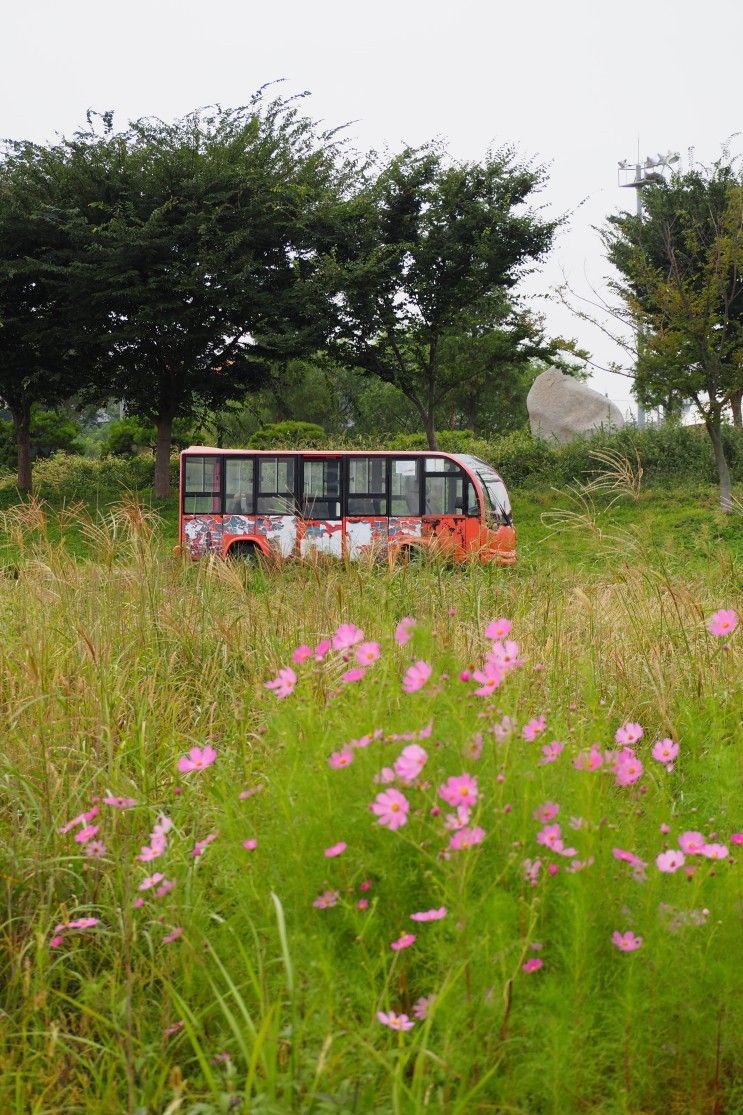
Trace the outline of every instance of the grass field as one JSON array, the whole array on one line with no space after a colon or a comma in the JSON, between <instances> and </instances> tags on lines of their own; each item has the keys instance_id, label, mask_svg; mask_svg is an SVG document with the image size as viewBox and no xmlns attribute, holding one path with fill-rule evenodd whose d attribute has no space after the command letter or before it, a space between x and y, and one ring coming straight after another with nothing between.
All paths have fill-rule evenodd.
<instances>
[{"instance_id":1,"label":"grass field","mask_svg":"<svg viewBox=\"0 0 743 1115\"><path fill-rule=\"evenodd\" d=\"M743 610L743 528L740 517L718 517L715 490L645 493L609 507L562 493L523 493L515 502L521 560L516 568L286 566L269 572L220 563L186 564L172 555L177 522L172 505L151 510L104 494L80 506L17 504L7 489L0 582L2 736L0 842L3 876L0 1111L17 1115L279 1113L498 1112L525 1115L732 1115L743 1112L743 877L741 870L743 751L742 631L715 637L706 624L719 609ZM264 685L284 667L297 675L286 696ZM503 616L513 624L510 635L487 627Z\"/></svg>"}]
</instances>

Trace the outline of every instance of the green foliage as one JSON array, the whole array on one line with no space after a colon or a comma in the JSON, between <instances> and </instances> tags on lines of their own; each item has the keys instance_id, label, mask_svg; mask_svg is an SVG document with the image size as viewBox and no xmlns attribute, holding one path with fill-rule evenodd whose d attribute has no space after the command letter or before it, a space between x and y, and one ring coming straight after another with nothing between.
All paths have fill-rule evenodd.
<instances>
[{"instance_id":1,"label":"green foliage","mask_svg":"<svg viewBox=\"0 0 743 1115\"><path fill-rule=\"evenodd\" d=\"M101 455L123 457L132 456L146 448L153 449L155 441L155 426L133 415L119 420L114 420L108 424L104 438L101 444Z\"/></svg>"},{"instance_id":2,"label":"green foliage","mask_svg":"<svg viewBox=\"0 0 743 1115\"><path fill-rule=\"evenodd\" d=\"M57 412L33 409L31 414L30 429L30 445L32 459L44 459L56 452L75 454L81 452L80 432L77 424L67 416ZM0 425L0 465L14 471L17 466L17 451L14 424L3 421Z\"/></svg>"},{"instance_id":3,"label":"green foliage","mask_svg":"<svg viewBox=\"0 0 743 1115\"><path fill-rule=\"evenodd\" d=\"M484 458L491 455L491 443L484 439L476 437L473 431L468 429L437 430L437 440L439 448L442 452L457 453L467 453ZM396 435L385 442L385 448L405 450L425 450L427 446L426 434L418 433Z\"/></svg>"},{"instance_id":4,"label":"green foliage","mask_svg":"<svg viewBox=\"0 0 743 1115\"><path fill-rule=\"evenodd\" d=\"M321 426L310 422L292 421L286 421L267 424L255 432L251 437L249 447L257 449L282 448L303 448L312 449L325 447L328 443L327 435Z\"/></svg>"},{"instance_id":5,"label":"green foliage","mask_svg":"<svg viewBox=\"0 0 743 1115\"><path fill-rule=\"evenodd\" d=\"M154 461L151 456L109 457L98 459L57 454L34 464L33 477L33 490L38 496L90 501L94 506L101 499L108 501L121 497L123 493L142 491L152 488L154 477ZM178 459L174 457L170 462L170 479L172 484L178 485Z\"/></svg>"}]
</instances>

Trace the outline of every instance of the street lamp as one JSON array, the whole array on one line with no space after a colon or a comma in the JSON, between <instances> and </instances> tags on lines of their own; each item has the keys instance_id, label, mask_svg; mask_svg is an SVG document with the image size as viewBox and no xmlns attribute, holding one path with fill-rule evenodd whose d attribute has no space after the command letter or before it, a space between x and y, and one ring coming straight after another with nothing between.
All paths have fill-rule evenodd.
<instances>
[{"instance_id":1,"label":"street lamp","mask_svg":"<svg viewBox=\"0 0 743 1115\"><path fill-rule=\"evenodd\" d=\"M636 190L636 215L640 221L643 215L642 198L642 190L647 186L664 182L663 170L671 167L680 161L679 153L669 151L665 154L658 153L656 157L646 156L645 163L640 163L638 154L638 161L633 165L627 160L618 161L618 184L620 188L632 188ZM645 410L638 401L637 418L638 428L645 428ZM640 330L638 326L638 352L640 343Z\"/></svg>"}]
</instances>

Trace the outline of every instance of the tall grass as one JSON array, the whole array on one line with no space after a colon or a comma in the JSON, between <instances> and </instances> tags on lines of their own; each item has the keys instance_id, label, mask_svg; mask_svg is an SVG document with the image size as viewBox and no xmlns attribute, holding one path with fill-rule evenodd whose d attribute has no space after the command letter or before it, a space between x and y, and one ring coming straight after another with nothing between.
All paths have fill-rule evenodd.
<instances>
[{"instance_id":1,"label":"tall grass","mask_svg":"<svg viewBox=\"0 0 743 1115\"><path fill-rule=\"evenodd\" d=\"M219 563L183 564L160 546L153 516L130 501L83 525L97 559L81 562L50 537L43 506L33 502L6 520L19 560L0 583L0 685L4 722L0 767L3 887L0 1110L15 1114L91 1113L336 1112L519 1112L525 1115L734 1113L742 1110L741 866L730 837L741 830L741 631L724 640L709 635L704 621L719 607L741 607L740 575L723 559L700 572L674 571L665 553L651 553L633 536L602 535L596 544L623 551L603 572L570 581L533 561L523 569L306 565L266 571ZM284 700L263 686L302 644L314 647L343 623L356 623L382 652L358 683L341 680L350 665L339 650L294 666L299 681ZM411 803L407 825L389 832L368 808L407 741L388 737L421 731L428 758L416 786L396 785ZM497 616L509 616L525 664L509 672L490 698L477 697L459 672L478 668L490 644L483 630ZM487 833L481 844L451 852L438 786L465 772L477 778L480 797L470 822ZM605 752L626 720L642 724L642 778L619 787L611 770L577 770L572 761L595 744ZM691 855L675 874L658 870L655 857L690 829L729 847L722 861ZM555 802L570 858L539 846L534 811ZM59 828L97 802L101 858ZM432 998L427 1017L400 1034L379 1023L378 1012L406 1012L422 997ZM173 819L164 853L151 863L137 860L161 814ZM206 770L179 773L178 758L208 744L218 756ZM672 772L650 757L653 741L668 736L681 744ZM410 664L430 662L433 676L421 689L405 694L401 681ZM374 731L381 737L353 750L351 765L333 770L328 756ZM177 885L159 899L139 885L157 870ZM54 948L54 926L83 916L99 919L91 929L65 930ZM611 942L614 931L642 936L642 947L624 954ZM402 616L416 617L411 642L399 647L392 634ZM521 738L527 720L544 715L547 729L532 742ZM566 744L557 761L541 764L542 747L554 739ZM648 867L634 870L611 853L617 847L636 854ZM443 919L416 924L410 913L444 907ZM102 804L106 795L135 799L128 810ZM543 860L533 886L523 861ZM411 931L415 943L398 951L389 945ZM326 909L312 905L325 892L338 895Z\"/></svg>"}]
</instances>

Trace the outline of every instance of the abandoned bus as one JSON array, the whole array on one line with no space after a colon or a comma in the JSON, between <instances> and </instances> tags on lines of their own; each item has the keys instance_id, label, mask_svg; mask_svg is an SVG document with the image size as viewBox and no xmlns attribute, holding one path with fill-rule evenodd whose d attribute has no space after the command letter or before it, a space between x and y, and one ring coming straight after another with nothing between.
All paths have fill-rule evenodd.
<instances>
[{"instance_id":1,"label":"abandoned bus","mask_svg":"<svg viewBox=\"0 0 743 1115\"><path fill-rule=\"evenodd\" d=\"M432 550L456 561L473 560L510 564L516 561L515 535L507 489L491 466L471 455L436 452L395 452L317 451L295 452L232 450L193 446L181 452L179 537L182 550L195 559L208 554L249 558L277 556L307 558L320 554L351 558L411 558Z\"/></svg>"}]
</instances>

